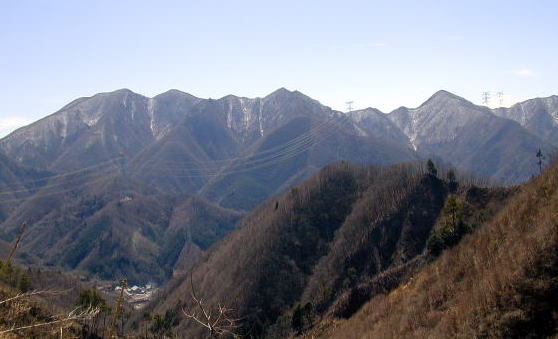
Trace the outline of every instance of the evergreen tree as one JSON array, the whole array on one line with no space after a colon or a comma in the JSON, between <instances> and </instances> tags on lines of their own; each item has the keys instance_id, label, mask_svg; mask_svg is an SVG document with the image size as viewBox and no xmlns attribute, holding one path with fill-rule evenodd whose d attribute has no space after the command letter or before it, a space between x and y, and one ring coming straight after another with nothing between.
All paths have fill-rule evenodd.
<instances>
[{"instance_id":1,"label":"evergreen tree","mask_svg":"<svg viewBox=\"0 0 558 339\"><path fill-rule=\"evenodd\" d=\"M18 282L17 287L20 291L25 292L29 291L31 287L31 280L28 274L23 273L20 277Z\"/></svg>"},{"instance_id":2,"label":"evergreen tree","mask_svg":"<svg viewBox=\"0 0 558 339\"><path fill-rule=\"evenodd\" d=\"M463 206L455 196L450 196L447 201L444 207L444 214L448 215L449 220L448 222L451 229L455 231L459 228L459 225L462 221L462 214Z\"/></svg>"},{"instance_id":3,"label":"evergreen tree","mask_svg":"<svg viewBox=\"0 0 558 339\"><path fill-rule=\"evenodd\" d=\"M463 205L456 196L449 196L443 210L444 218L441 229L433 230L427 242L428 251L435 256L439 255L444 249L449 248L457 244L464 235L472 231L472 227L465 222L463 212Z\"/></svg>"},{"instance_id":4,"label":"evergreen tree","mask_svg":"<svg viewBox=\"0 0 558 339\"><path fill-rule=\"evenodd\" d=\"M427 167L428 173L429 174L432 176L437 177L437 173L438 173L437 169L434 163L431 159L428 159L427 163Z\"/></svg>"},{"instance_id":5,"label":"evergreen tree","mask_svg":"<svg viewBox=\"0 0 558 339\"><path fill-rule=\"evenodd\" d=\"M457 188L458 185L455 172L453 169L450 169L447 174L447 178L450 191L454 192Z\"/></svg>"},{"instance_id":6,"label":"evergreen tree","mask_svg":"<svg viewBox=\"0 0 558 339\"><path fill-rule=\"evenodd\" d=\"M303 309L299 306L301 305L297 305L294 311L292 316L291 323L292 328L296 330L298 332L302 330L303 324Z\"/></svg>"},{"instance_id":7,"label":"evergreen tree","mask_svg":"<svg viewBox=\"0 0 558 339\"><path fill-rule=\"evenodd\" d=\"M537 159L538 157L537 164L539 167L540 173L542 173L542 169L543 163L546 158L544 154L542 152L540 148L539 149L536 155Z\"/></svg>"}]
</instances>

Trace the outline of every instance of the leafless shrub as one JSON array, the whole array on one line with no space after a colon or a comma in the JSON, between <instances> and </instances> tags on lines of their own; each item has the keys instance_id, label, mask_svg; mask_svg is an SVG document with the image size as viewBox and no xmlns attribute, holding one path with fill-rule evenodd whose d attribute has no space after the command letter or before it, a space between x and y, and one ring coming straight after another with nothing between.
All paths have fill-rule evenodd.
<instances>
[{"instance_id":1,"label":"leafless shrub","mask_svg":"<svg viewBox=\"0 0 558 339\"><path fill-rule=\"evenodd\" d=\"M38 323L34 323L29 325L23 326L12 326L11 328L4 330L0 330L0 335L6 334L12 332L35 328L40 327L50 326L73 321L84 320L90 319L94 317L99 313L99 309L97 308L88 307L88 308L79 307L74 309L66 315L61 316L56 320L42 322ZM10 299L13 301L13 298Z\"/></svg>"},{"instance_id":2,"label":"leafless shrub","mask_svg":"<svg viewBox=\"0 0 558 339\"><path fill-rule=\"evenodd\" d=\"M18 299L25 298L38 295L57 295L65 293L66 291L44 290L32 290L34 291L30 291L23 293L19 293L12 297L2 300L0 300L0 305L17 300Z\"/></svg>"},{"instance_id":3,"label":"leafless shrub","mask_svg":"<svg viewBox=\"0 0 558 339\"><path fill-rule=\"evenodd\" d=\"M189 319L197 323L207 329L209 336L212 338L231 336L235 338L241 338L236 332L240 326L238 322L242 319L233 318L231 314L234 310L218 304L216 309L212 309L204 304L204 300L200 298L196 295L192 279L190 276L191 292L191 296L194 306L189 310L182 308L183 314Z\"/></svg>"}]
</instances>

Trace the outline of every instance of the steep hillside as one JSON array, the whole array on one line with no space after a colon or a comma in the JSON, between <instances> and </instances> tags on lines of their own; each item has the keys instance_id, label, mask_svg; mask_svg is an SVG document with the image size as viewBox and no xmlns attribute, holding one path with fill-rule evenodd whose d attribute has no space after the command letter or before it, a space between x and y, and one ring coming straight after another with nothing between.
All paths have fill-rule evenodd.
<instances>
[{"instance_id":1,"label":"steep hillside","mask_svg":"<svg viewBox=\"0 0 558 339\"><path fill-rule=\"evenodd\" d=\"M280 89L263 98L250 99L228 96L218 100L207 100L192 108L186 118L165 137L149 146L134 159L129 167L133 176L166 192L179 193L190 193L198 191L202 196L225 207L244 210L250 210L270 196L281 192L311 175L327 164L342 159L357 163L382 165L417 159L413 151L401 140L387 139L380 134L360 135L347 117L326 107L299 92Z\"/></svg>"},{"instance_id":2,"label":"steep hillside","mask_svg":"<svg viewBox=\"0 0 558 339\"><path fill-rule=\"evenodd\" d=\"M535 135L530 133L514 121L496 116L489 108L477 106L462 98L445 91L439 91L419 107L415 109L410 109L403 107L391 112L388 116L409 138L411 143L417 151L424 156L431 156L435 155L459 168L467 170L484 177L490 177L506 184L516 184L526 180L536 173L536 166L532 159L540 147L547 154L554 150L553 143L541 135Z\"/></svg>"},{"instance_id":3,"label":"steep hillside","mask_svg":"<svg viewBox=\"0 0 558 339\"><path fill-rule=\"evenodd\" d=\"M2 223L2 237L7 240L13 239L20 224L26 221L29 226L21 245L21 253L27 255L30 262L62 266L87 272L105 279L126 276L131 282L162 281L171 274L184 245L189 243L203 249L234 228L241 214L220 208L197 198L168 196L139 183L117 175L104 174L99 177L59 178L57 185L52 184L42 189L34 196L19 205L7 220Z\"/></svg>"},{"instance_id":4,"label":"steep hillside","mask_svg":"<svg viewBox=\"0 0 558 339\"><path fill-rule=\"evenodd\" d=\"M416 158L412 150L403 144L386 141L383 137L357 135L345 116L336 115L323 122L312 118L300 117L292 120L283 126L272 131L254 146L246 158L238 159L222 170L216 178L208 182L200 192L203 196L224 206L245 210L250 210L270 196L280 193L292 186L299 183L326 165L340 159L346 159L353 163L362 164L388 165Z\"/></svg>"},{"instance_id":5,"label":"steep hillside","mask_svg":"<svg viewBox=\"0 0 558 339\"><path fill-rule=\"evenodd\" d=\"M518 103L509 108L499 108L492 110L496 115L516 121L533 134L551 142L554 146L558 144L558 95L545 98L537 98Z\"/></svg>"},{"instance_id":6,"label":"steep hillside","mask_svg":"<svg viewBox=\"0 0 558 339\"><path fill-rule=\"evenodd\" d=\"M427 337L431 338L470 337L542 338L555 336L558 332L558 310L556 302L558 298L558 226L555 213L558 207L558 168L555 164L541 176L526 184L498 215L464 240L454 248L444 252L435 262L413 276L409 282L388 294L379 295L368 303L355 315L347 321L338 321L326 331L313 333L318 336L340 338L406 338Z\"/></svg>"},{"instance_id":7,"label":"steep hillside","mask_svg":"<svg viewBox=\"0 0 558 339\"><path fill-rule=\"evenodd\" d=\"M32 168L26 167L13 160L1 153L0 154L0 222L4 221L12 212L15 207L20 202L33 194L48 182L48 179L51 174L43 171L39 171Z\"/></svg>"},{"instance_id":8,"label":"steep hillside","mask_svg":"<svg viewBox=\"0 0 558 339\"><path fill-rule=\"evenodd\" d=\"M334 302L356 287L368 283L369 278L391 270L400 269L405 273L393 279L405 280L412 268L422 267L429 259L423 254L427 241L441 214L447 196L454 190L469 204L474 205L473 193L468 199L468 193L475 187L467 186L457 187L416 165L402 165L385 168L377 167L356 167L344 162L327 167L311 178L276 199L271 199L244 218L239 229L205 253L188 274L174 279L151 308L155 313L176 307L176 300L182 300L186 309L193 307L189 297L192 284L209 308L219 303L235 309L239 316L243 318L242 331L250 335L284 336L295 333L309 325L307 319L319 317L333 308L342 309ZM183 319L177 331L190 335L200 335L200 327ZM503 200L509 195L504 189L501 195L492 195L485 189L476 189L488 195L487 201ZM305 320L294 321L303 311ZM370 294L361 298L361 304L370 298ZM344 311L350 312L350 304Z\"/></svg>"},{"instance_id":9,"label":"steep hillside","mask_svg":"<svg viewBox=\"0 0 558 339\"><path fill-rule=\"evenodd\" d=\"M168 92L152 99L140 95L126 89L98 94L89 98L80 98L67 105L57 112L28 126L21 128L0 141L0 148L11 157L26 165L58 171L63 171L90 166L123 155L131 157L154 140L162 137L172 128L199 99L179 91Z\"/></svg>"},{"instance_id":10,"label":"steep hillside","mask_svg":"<svg viewBox=\"0 0 558 339\"><path fill-rule=\"evenodd\" d=\"M349 112L348 114L359 133L363 135L381 136L386 140L392 141L397 144L405 145L412 149L413 146L410 142L409 137L393 122L388 117L388 115L374 108L367 108L367 109Z\"/></svg>"}]
</instances>

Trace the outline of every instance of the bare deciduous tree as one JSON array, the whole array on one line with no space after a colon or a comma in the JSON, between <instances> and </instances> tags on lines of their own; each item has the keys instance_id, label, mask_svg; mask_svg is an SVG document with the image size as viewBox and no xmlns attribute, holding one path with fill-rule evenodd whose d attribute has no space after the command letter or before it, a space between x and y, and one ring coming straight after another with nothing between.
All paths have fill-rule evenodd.
<instances>
[{"instance_id":1,"label":"bare deciduous tree","mask_svg":"<svg viewBox=\"0 0 558 339\"><path fill-rule=\"evenodd\" d=\"M108 336L109 339L113 337L116 333L116 330L118 317L122 311L122 305L124 302L124 293L127 286L127 279L121 279L120 282L120 288L121 288L119 297L117 301L111 324L109 331Z\"/></svg>"},{"instance_id":2,"label":"bare deciduous tree","mask_svg":"<svg viewBox=\"0 0 558 339\"><path fill-rule=\"evenodd\" d=\"M196 296L192 276L191 277L191 295L194 305L191 310L186 310L182 307L182 312L187 318L192 320L207 329L211 338L216 338L224 336L230 336L236 338L241 338L236 332L240 326L238 322L242 319L233 318L231 314L234 310L226 307L220 304L217 305L217 309L213 309L213 310L205 305L203 299Z\"/></svg>"},{"instance_id":3,"label":"bare deciduous tree","mask_svg":"<svg viewBox=\"0 0 558 339\"><path fill-rule=\"evenodd\" d=\"M24 221L20 226L19 233L17 238L7 258L6 262L9 266L11 263L11 261L21 241L26 228L26 224Z\"/></svg>"}]
</instances>

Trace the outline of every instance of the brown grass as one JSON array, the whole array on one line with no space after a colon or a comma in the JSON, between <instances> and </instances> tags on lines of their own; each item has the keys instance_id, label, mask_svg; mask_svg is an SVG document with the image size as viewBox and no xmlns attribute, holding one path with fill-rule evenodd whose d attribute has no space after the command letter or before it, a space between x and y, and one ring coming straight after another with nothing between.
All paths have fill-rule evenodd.
<instances>
[{"instance_id":1,"label":"brown grass","mask_svg":"<svg viewBox=\"0 0 558 339\"><path fill-rule=\"evenodd\" d=\"M556 333L558 320L557 306L558 238L558 167L556 164L539 177L524 186L519 194L490 222L471 235L465 237L459 245L441 255L437 260L406 283L387 295L377 296L362 308L357 314L333 330L332 338L406 338L489 337L545 337Z\"/></svg>"},{"instance_id":2,"label":"brown grass","mask_svg":"<svg viewBox=\"0 0 558 339\"><path fill-rule=\"evenodd\" d=\"M73 314L54 316L38 303L31 299L36 293L22 294L6 286L0 286L0 338L60 338L60 330L64 338L69 338L76 337L79 332L79 325L76 321L81 318L81 313L77 310ZM45 294L49 291L43 291ZM37 295L41 293L36 291Z\"/></svg>"}]
</instances>

